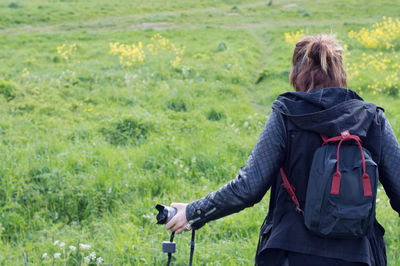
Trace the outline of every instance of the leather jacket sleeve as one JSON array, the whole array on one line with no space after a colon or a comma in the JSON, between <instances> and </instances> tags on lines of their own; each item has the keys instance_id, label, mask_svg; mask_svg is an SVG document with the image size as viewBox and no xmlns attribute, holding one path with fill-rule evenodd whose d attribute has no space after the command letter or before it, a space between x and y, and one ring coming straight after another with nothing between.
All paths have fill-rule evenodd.
<instances>
[{"instance_id":1,"label":"leather jacket sleeve","mask_svg":"<svg viewBox=\"0 0 400 266\"><path fill-rule=\"evenodd\" d=\"M225 185L216 191L211 193L206 196L187 205L186 212L187 219L194 230L203 226L207 222L234 213L251 206L260 201L271 186L273 178L276 177L285 157L286 137L286 132L283 120L280 113L272 111L266 122L258 141L247 161L245 166L241 168L236 178Z\"/></svg>"},{"instance_id":2,"label":"leather jacket sleeve","mask_svg":"<svg viewBox=\"0 0 400 266\"><path fill-rule=\"evenodd\" d=\"M394 210L400 214L400 148L395 135L389 122L382 111L382 131L381 154L381 161L379 167L379 172L380 176L379 179L384 188L386 193L390 200L391 205Z\"/></svg>"}]
</instances>

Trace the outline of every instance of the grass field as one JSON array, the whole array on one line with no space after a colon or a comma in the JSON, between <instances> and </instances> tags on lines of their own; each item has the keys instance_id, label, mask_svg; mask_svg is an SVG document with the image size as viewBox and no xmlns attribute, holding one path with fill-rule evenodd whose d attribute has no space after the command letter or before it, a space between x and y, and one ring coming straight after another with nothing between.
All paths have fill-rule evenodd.
<instances>
[{"instance_id":1,"label":"grass field","mask_svg":"<svg viewBox=\"0 0 400 266\"><path fill-rule=\"evenodd\" d=\"M234 177L246 161L261 131L274 99L281 93L290 90L288 76L294 40L306 34L335 33L346 47L345 58L349 76L349 88L356 90L366 99L384 107L396 134L400 138L399 58L400 52L400 23L395 22L400 13L400 1L369 1L365 0L275 1L226 0L222 1L180 1L32 0L0 1L0 265L7 265L75 265L96 265L97 261L112 265L164 265L168 257L161 252L161 242L169 239L169 233L155 223L155 203L191 202L218 188ZM239 213L210 223L197 232L194 265L252 265L260 227L268 209L268 194L260 203ZM384 191L380 189L376 216L386 229L388 265L400 265L400 219L390 206ZM190 233L176 236L177 249L173 265L185 265L189 260ZM387 22L381 26L372 26L377 22ZM378 27L382 32L370 32Z\"/></svg>"}]
</instances>

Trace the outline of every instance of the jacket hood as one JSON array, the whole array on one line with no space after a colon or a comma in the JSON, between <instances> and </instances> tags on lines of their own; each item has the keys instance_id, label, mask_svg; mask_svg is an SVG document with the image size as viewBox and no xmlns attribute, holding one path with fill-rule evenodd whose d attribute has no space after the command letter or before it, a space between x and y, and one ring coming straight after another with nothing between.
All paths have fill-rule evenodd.
<instances>
[{"instance_id":1,"label":"jacket hood","mask_svg":"<svg viewBox=\"0 0 400 266\"><path fill-rule=\"evenodd\" d=\"M358 94L351 90L345 88L335 87L327 88L315 89L310 92L288 92L280 95L273 103L273 109L279 112L298 127L303 130L311 131L328 136L336 136L348 129L350 133L361 137L365 137L371 124L374 120L377 108L375 104L365 102Z\"/></svg>"}]
</instances>

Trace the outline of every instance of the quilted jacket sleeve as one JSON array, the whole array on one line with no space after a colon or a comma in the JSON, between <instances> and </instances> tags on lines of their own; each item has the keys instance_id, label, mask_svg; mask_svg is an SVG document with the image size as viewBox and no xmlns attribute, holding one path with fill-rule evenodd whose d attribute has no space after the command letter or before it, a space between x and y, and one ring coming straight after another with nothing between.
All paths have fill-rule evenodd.
<instances>
[{"instance_id":1,"label":"quilted jacket sleeve","mask_svg":"<svg viewBox=\"0 0 400 266\"><path fill-rule=\"evenodd\" d=\"M394 210L400 214L400 148L395 135L390 124L388 120L382 112L382 132L381 161L380 166L379 164L380 181L384 188L386 193L390 200L391 205Z\"/></svg>"},{"instance_id":2,"label":"quilted jacket sleeve","mask_svg":"<svg viewBox=\"0 0 400 266\"><path fill-rule=\"evenodd\" d=\"M266 122L258 141L247 161L245 166L241 168L236 178L217 190L200 199L188 204L186 211L187 219L194 229L202 227L205 223L239 211L247 207L249 207L260 201L270 187L272 183L273 178L276 177L280 167L283 162L286 143L286 132L281 115L273 110Z\"/></svg>"}]
</instances>

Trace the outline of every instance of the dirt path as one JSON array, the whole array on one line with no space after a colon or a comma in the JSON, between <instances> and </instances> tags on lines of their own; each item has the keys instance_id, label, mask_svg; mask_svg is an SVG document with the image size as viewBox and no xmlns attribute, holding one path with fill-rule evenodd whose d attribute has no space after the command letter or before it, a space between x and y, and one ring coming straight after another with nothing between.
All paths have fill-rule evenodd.
<instances>
[{"instance_id":1,"label":"dirt path","mask_svg":"<svg viewBox=\"0 0 400 266\"><path fill-rule=\"evenodd\" d=\"M13 28L8 28L0 30L0 35L11 34L16 34L36 32L59 32L72 31L70 30L65 30L66 27L75 28L79 28L79 30L86 27L91 28L101 25L105 28L110 27L117 22L123 21L142 20L156 15L161 16L176 16L181 14L194 15L204 13L208 14L223 13L232 8L232 5L226 5L226 6L207 8L198 8L186 10L180 10L160 12L156 13L136 14L121 16L116 16L90 19L82 22L66 24L67 23L53 25L33 26L26 25L21 27ZM154 27L158 27L159 25L164 25L169 22L152 22L152 21L135 24L137 29L142 29ZM262 1L258 2L248 4L237 5L237 9L242 9L267 5L267 1ZM173 28L178 28L178 25L173 26L169 25ZM160 29L167 29L167 27L163 27ZM133 29L133 26L129 27Z\"/></svg>"},{"instance_id":2,"label":"dirt path","mask_svg":"<svg viewBox=\"0 0 400 266\"><path fill-rule=\"evenodd\" d=\"M274 22L252 23L226 24L213 24L203 25L189 24L180 24L166 21L156 22L144 22L132 24L115 25L111 24L104 25L86 24L77 24L46 26L24 26L20 28L13 28L0 30L0 35L11 35L35 33L66 33L85 30L90 31L102 32L107 31L133 31L149 29L160 30L187 29L201 29L208 28L233 29L258 29L263 28L267 29L291 26L311 26L318 25L316 26L337 25L347 23L372 23L376 21L372 18L366 19L333 20L325 21L318 20L314 21L290 22Z\"/></svg>"},{"instance_id":3,"label":"dirt path","mask_svg":"<svg viewBox=\"0 0 400 266\"><path fill-rule=\"evenodd\" d=\"M226 6L207 8L199 8L187 10L165 11L166 12L127 15L123 16L117 16L91 19L73 23L66 23L53 25L33 26L26 25L16 28L8 28L0 30L0 35L10 35L36 33L65 33L84 30L100 32L105 31L130 31L150 29L158 30L189 29L200 29L208 27L226 29L245 29L274 28L288 26L336 25L346 23L367 23L375 21L371 18L366 19L330 20L325 20L321 22L320 20L310 21L288 22L270 21L251 23L241 23L239 17L241 13L231 9L233 5L224 5ZM228 24L207 24L179 23L172 21L152 21L153 15L162 16L178 17L182 14L192 17L197 15L210 14L226 17L238 16L238 20ZM254 3L239 5L236 6L238 10L243 10L247 8L254 8L267 6L268 1L260 1ZM272 6L284 9L301 6L299 4L288 1Z\"/></svg>"}]
</instances>

